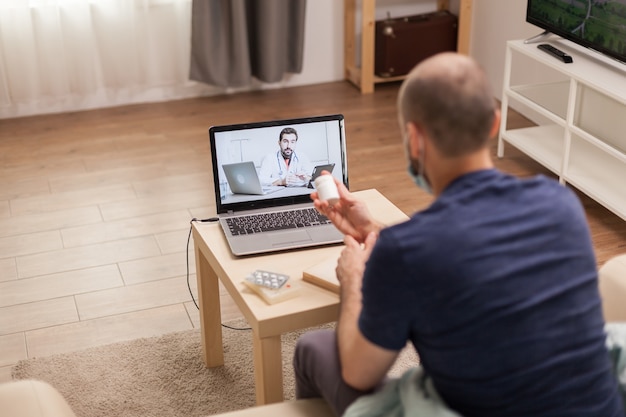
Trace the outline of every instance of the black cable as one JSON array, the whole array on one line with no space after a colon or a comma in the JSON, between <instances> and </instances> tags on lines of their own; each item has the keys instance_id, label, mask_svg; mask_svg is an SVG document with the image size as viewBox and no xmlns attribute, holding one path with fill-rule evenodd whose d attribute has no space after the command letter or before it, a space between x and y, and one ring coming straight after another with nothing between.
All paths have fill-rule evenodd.
<instances>
[{"instance_id":1,"label":"black cable","mask_svg":"<svg viewBox=\"0 0 626 417\"><path fill-rule=\"evenodd\" d=\"M188 289L193 302L197 309L199 310L199 306L196 301L191 288L190 284L189 261L189 250L190 240L192 232L192 224L194 221L203 222L214 222L219 220L216 216L211 218L203 219L192 218L190 222L190 227L187 241L186 252L186 277ZM251 328L237 328L226 325L221 322L221 326L229 329L236 330L251 330Z\"/></svg>"}]
</instances>

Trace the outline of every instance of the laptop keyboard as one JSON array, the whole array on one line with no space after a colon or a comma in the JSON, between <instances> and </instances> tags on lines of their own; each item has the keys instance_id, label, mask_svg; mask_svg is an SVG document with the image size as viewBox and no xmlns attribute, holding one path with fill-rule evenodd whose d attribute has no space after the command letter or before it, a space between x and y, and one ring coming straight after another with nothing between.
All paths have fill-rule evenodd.
<instances>
[{"instance_id":1,"label":"laptop keyboard","mask_svg":"<svg viewBox=\"0 0 626 417\"><path fill-rule=\"evenodd\" d=\"M227 218L226 222L230 230L233 235L242 235L272 231L281 230L323 225L332 223L327 217L321 214L314 208L302 209L274 212L263 213Z\"/></svg>"}]
</instances>

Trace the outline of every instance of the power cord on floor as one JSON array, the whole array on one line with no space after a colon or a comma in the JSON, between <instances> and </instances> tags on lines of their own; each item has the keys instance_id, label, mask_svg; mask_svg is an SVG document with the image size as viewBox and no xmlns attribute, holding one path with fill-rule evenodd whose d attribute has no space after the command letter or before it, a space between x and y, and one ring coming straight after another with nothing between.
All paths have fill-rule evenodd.
<instances>
[{"instance_id":1,"label":"power cord on floor","mask_svg":"<svg viewBox=\"0 0 626 417\"><path fill-rule=\"evenodd\" d=\"M190 227L187 241L186 250L186 277L188 289L193 302L197 309L199 310L199 306L196 301L192 291L190 283L189 262L189 250L190 240L192 232L192 222L215 222L219 220L217 217L210 217L212 218L202 219L192 218L190 222ZM234 330L252 330L249 327L245 328L238 328L226 325L222 323L222 327Z\"/></svg>"}]
</instances>

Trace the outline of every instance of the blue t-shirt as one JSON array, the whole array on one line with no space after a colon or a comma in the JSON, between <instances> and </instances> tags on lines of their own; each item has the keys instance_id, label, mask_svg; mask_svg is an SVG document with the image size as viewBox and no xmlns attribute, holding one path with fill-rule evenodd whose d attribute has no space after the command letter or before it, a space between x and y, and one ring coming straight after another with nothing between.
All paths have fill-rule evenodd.
<instances>
[{"instance_id":1,"label":"blue t-shirt","mask_svg":"<svg viewBox=\"0 0 626 417\"><path fill-rule=\"evenodd\" d=\"M399 350L410 340L417 350L423 367L448 405L465 417L516 416L540 417L595 416L601 417L624 416L605 342L604 323L597 283L596 262L584 212L574 192L543 176L522 180L495 170L482 170L465 175L451 183L429 208L414 215L409 221L383 230L367 263L363 283L363 308L358 325L368 340L386 349Z\"/></svg>"}]
</instances>

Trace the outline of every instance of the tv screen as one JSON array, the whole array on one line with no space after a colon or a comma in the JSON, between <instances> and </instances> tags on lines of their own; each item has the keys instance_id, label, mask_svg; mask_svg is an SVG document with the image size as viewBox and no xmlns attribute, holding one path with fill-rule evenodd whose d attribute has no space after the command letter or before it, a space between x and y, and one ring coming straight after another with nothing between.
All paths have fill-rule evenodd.
<instances>
[{"instance_id":1,"label":"tv screen","mask_svg":"<svg viewBox=\"0 0 626 417\"><path fill-rule=\"evenodd\" d=\"M624 63L626 62L626 0L528 0L526 21L559 36L612 57Z\"/></svg>"}]
</instances>

